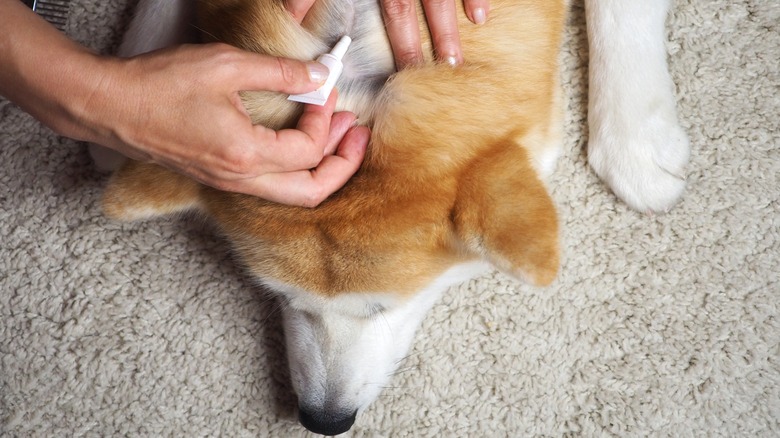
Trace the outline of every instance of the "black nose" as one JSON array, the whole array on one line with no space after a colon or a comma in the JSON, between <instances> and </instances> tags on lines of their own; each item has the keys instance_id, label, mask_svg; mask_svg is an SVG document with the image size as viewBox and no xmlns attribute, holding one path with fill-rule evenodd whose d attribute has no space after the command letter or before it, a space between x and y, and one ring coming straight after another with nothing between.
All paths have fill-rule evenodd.
<instances>
[{"instance_id":1,"label":"black nose","mask_svg":"<svg viewBox=\"0 0 780 438\"><path fill-rule=\"evenodd\" d=\"M355 422L357 411L347 414L336 413L336 414L331 413L315 409L308 409L304 407L299 407L299 421L305 428L312 432L323 435L332 436L338 435L347 432Z\"/></svg>"}]
</instances>

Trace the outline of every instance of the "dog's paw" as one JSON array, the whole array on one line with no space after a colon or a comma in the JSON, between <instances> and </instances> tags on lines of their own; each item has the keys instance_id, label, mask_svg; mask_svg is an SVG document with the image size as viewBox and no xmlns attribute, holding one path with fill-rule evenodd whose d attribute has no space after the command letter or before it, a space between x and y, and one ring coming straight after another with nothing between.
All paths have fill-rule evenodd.
<instances>
[{"instance_id":1,"label":"dog's paw","mask_svg":"<svg viewBox=\"0 0 780 438\"><path fill-rule=\"evenodd\" d=\"M589 163L600 177L612 188L613 192L631 207L644 213L666 212L679 200L686 186L685 173L690 154L689 138L679 125L673 107L664 109L657 106L644 112L636 110L626 114L599 114L591 118L588 152Z\"/></svg>"},{"instance_id":2,"label":"dog's paw","mask_svg":"<svg viewBox=\"0 0 780 438\"><path fill-rule=\"evenodd\" d=\"M634 209L647 213L667 211L677 202L685 188L685 170L690 154L688 138L678 124L673 82L668 69L664 25L670 1L625 2L618 0L585 0L590 54L588 119L590 134L588 152L590 165L612 189L614 193Z\"/></svg>"}]
</instances>

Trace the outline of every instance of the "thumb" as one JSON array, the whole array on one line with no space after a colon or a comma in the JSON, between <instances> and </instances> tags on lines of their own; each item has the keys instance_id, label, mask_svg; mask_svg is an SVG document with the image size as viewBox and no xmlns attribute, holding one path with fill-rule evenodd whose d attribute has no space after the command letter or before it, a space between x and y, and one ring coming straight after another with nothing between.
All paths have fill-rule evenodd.
<instances>
[{"instance_id":1,"label":"thumb","mask_svg":"<svg viewBox=\"0 0 780 438\"><path fill-rule=\"evenodd\" d=\"M324 65L316 61L304 62L291 59L246 52L244 59L237 70L237 87L243 91L274 91L292 94L304 93L315 90L325 82L329 74L329 69Z\"/></svg>"}]
</instances>

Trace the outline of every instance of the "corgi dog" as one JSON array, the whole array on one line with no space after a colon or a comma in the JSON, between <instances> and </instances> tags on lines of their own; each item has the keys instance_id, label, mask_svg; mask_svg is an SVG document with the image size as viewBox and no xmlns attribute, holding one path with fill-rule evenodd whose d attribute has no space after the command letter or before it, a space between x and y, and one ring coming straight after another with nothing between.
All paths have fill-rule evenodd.
<instances>
[{"instance_id":1,"label":"corgi dog","mask_svg":"<svg viewBox=\"0 0 780 438\"><path fill-rule=\"evenodd\" d=\"M121 220L135 220L191 210L215 221L249 274L280 299L292 384L298 398L300 423L313 432L332 436L349 430L358 414L374 401L408 351L419 324L444 290L494 267L532 285L546 286L554 280L560 264L557 212L543 180L552 172L562 141L562 103L558 59L567 5L565 0L491 0L489 21L480 27L467 23L461 4L459 14L464 64L455 68L434 61L424 17L419 18L427 64L396 72L378 1L358 0L317 0L301 26L294 21L277 0L154 0L142 0L119 52L126 57L193 39L190 29L199 28L202 38L277 56L311 60L328 51L341 36L350 35L353 42L344 58L344 71L338 83L338 110L352 110L371 130L371 138L361 170L340 190L314 209L284 206L245 195L221 192L153 164L129 161L116 170L104 192L103 207L107 216ZM677 173L676 168L634 175L612 167L633 159L630 150L614 160L609 108L599 106L592 121L605 127L590 135L600 146L592 162L612 183L640 194L631 200L636 208L664 209L679 196L679 183L657 196L646 184ZM302 108L276 92L246 92L241 97L254 122L275 129L293 126ZM589 18L614 19L594 2L587 2ZM628 84L614 64L606 77ZM666 95L663 72L650 85ZM107 162L97 149L92 152L97 161ZM599 100L619 103L620 96Z\"/></svg>"}]
</instances>

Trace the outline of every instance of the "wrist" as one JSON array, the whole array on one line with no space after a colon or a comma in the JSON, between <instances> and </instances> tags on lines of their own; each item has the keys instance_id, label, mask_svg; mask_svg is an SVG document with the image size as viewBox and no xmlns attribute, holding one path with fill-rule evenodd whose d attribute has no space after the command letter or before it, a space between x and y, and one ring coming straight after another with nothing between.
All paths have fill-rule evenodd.
<instances>
[{"instance_id":1,"label":"wrist","mask_svg":"<svg viewBox=\"0 0 780 438\"><path fill-rule=\"evenodd\" d=\"M74 139L112 146L113 131L111 115L112 96L107 96L106 90L110 89L110 83L115 82L116 71L113 67L115 60L83 50L77 50L66 57L66 61L59 63L56 73L61 79L52 78L41 82L36 94L42 96L39 107L29 112L59 134Z\"/></svg>"},{"instance_id":2,"label":"wrist","mask_svg":"<svg viewBox=\"0 0 780 438\"><path fill-rule=\"evenodd\" d=\"M63 135L76 139L96 143L113 148L117 146L116 124L119 117L118 110L122 99L118 92L123 89L121 85L121 59L102 56L87 52L78 57L79 61L74 66L78 71L71 76L79 78L73 83L72 89L62 94L57 93L59 104L66 116L65 124L59 132Z\"/></svg>"},{"instance_id":3,"label":"wrist","mask_svg":"<svg viewBox=\"0 0 780 438\"><path fill-rule=\"evenodd\" d=\"M91 114L88 101L98 87L107 70L107 63L100 57L86 48L72 41L18 1L0 2L0 28L4 29L0 37L0 93L59 134L82 140L93 140L97 135L91 124L96 120Z\"/></svg>"}]
</instances>

